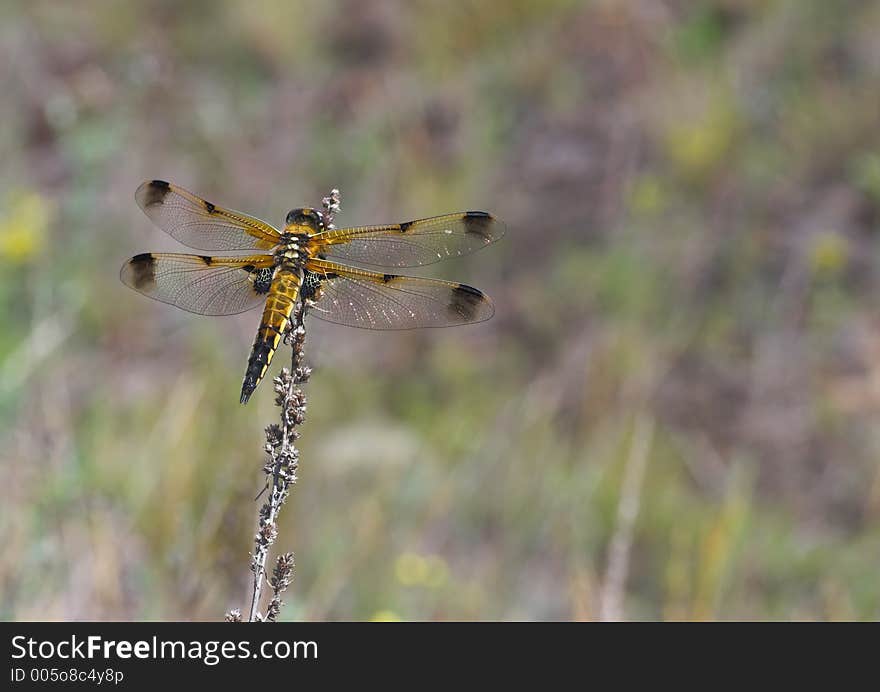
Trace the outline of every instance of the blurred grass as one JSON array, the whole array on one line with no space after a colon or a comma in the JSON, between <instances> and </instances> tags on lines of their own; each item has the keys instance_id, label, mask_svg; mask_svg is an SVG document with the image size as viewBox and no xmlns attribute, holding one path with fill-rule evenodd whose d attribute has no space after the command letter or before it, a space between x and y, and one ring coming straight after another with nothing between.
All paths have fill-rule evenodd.
<instances>
[{"instance_id":1,"label":"blurred grass","mask_svg":"<svg viewBox=\"0 0 880 692\"><path fill-rule=\"evenodd\" d=\"M497 300L497 315L487 324L454 330L382 334L311 323L307 354L314 368L299 480L282 520L280 548L296 550L297 570L284 617L299 619L588 619L598 617L632 429L643 414L656 421L630 556L623 611L632 619L876 619L880 605L875 565L880 543L880 322L877 318L880 143L878 102L880 5L853 1L725 0L695 2L278 2L108 3L68 4L38 0L0 8L0 57L3 61L0 149L0 458L5 480L0 493L0 618L215 619L245 600L264 425L275 417L268 388L242 409L236 395L257 316L202 319L142 299L119 284L117 272L125 257L147 250L180 250L135 207L132 190L146 177L171 179L220 203L278 222L293 205L318 204L331 185L343 190L342 224L379 223L467 208L491 210L507 222L509 235L496 247L428 273L480 285Z\"/></svg>"}]
</instances>

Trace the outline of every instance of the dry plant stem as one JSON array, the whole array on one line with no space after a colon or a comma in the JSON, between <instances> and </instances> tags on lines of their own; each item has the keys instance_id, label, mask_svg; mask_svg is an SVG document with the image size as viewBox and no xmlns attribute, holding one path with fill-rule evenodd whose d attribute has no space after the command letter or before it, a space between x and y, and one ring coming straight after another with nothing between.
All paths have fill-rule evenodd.
<instances>
[{"instance_id":1,"label":"dry plant stem","mask_svg":"<svg viewBox=\"0 0 880 692\"><path fill-rule=\"evenodd\" d=\"M599 618L602 621L620 621L624 619L623 602L635 522L639 513L642 487L654 433L654 420L646 417L638 417L633 432L618 504L616 524L609 552L607 568L601 594Z\"/></svg>"},{"instance_id":2,"label":"dry plant stem","mask_svg":"<svg viewBox=\"0 0 880 692\"><path fill-rule=\"evenodd\" d=\"M296 482L299 454L294 444L300 433L295 428L304 421L306 409L306 398L299 386L309 379L310 369L303 365L305 334L303 322L308 305L299 301L294 311L290 329L285 337L292 347L291 369L284 368L273 382L277 394L276 403L281 408L281 423L266 427L266 450L271 457L263 468L267 476L269 491L268 496L259 513L259 526L255 536L255 548L251 565L253 576L252 600L249 618L250 622L266 619L259 614L259 607L265 575L268 553L277 536L277 517L290 492L290 486ZM274 594L270 614L273 621L280 611L281 595L289 583L293 567L293 554L286 553L278 558L272 585Z\"/></svg>"},{"instance_id":3,"label":"dry plant stem","mask_svg":"<svg viewBox=\"0 0 880 692\"><path fill-rule=\"evenodd\" d=\"M284 341L292 347L291 369L284 368L273 382L276 395L276 405L281 409L280 424L271 424L266 429L266 451L270 457L263 469L267 477L266 489L271 491L259 512L259 525L255 537L255 548L251 563L253 575L252 599L248 621L276 621L283 604L282 596L293 578L294 556L291 551L278 555L272 575L268 582L273 594L265 616L260 614L259 609L266 573L266 566L269 550L277 538L277 519L281 509L289 494L291 485L296 482L299 456L295 443L299 436L297 428L304 422L306 411L306 398L300 386L308 381L311 371L304 363L304 347L306 334L304 324L305 315L311 305L309 301L300 300L295 307ZM333 220L340 207L339 190L333 189L328 197L323 198L322 226L326 229L334 229ZM227 621L241 621L241 612L232 609L226 615Z\"/></svg>"}]
</instances>

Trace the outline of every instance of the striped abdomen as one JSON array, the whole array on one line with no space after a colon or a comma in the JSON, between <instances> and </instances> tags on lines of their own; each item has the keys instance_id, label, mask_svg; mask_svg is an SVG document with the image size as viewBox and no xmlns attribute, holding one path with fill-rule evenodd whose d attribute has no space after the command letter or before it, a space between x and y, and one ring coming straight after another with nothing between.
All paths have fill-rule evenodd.
<instances>
[{"instance_id":1,"label":"striped abdomen","mask_svg":"<svg viewBox=\"0 0 880 692\"><path fill-rule=\"evenodd\" d=\"M243 382L240 403L245 404L264 376L286 328L297 297L301 281L300 277L296 272L282 268L277 271L270 288L259 328L254 343Z\"/></svg>"}]
</instances>

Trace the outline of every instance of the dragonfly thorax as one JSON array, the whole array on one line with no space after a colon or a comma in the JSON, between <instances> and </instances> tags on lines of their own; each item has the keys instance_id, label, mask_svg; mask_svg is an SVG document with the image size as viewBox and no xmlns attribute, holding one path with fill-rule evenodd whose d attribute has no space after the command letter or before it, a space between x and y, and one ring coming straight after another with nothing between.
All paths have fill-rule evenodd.
<instances>
[{"instance_id":1,"label":"dragonfly thorax","mask_svg":"<svg viewBox=\"0 0 880 692\"><path fill-rule=\"evenodd\" d=\"M301 277L304 271L305 265L309 257L308 242L308 236L301 234L285 233L281 235L280 241L273 251L274 265L273 278L281 274L295 274Z\"/></svg>"},{"instance_id":2,"label":"dragonfly thorax","mask_svg":"<svg viewBox=\"0 0 880 692\"><path fill-rule=\"evenodd\" d=\"M276 264L286 263L287 264L298 264L305 260L303 249L305 245L303 236L299 234L282 234L281 241L276 247L274 253Z\"/></svg>"}]
</instances>

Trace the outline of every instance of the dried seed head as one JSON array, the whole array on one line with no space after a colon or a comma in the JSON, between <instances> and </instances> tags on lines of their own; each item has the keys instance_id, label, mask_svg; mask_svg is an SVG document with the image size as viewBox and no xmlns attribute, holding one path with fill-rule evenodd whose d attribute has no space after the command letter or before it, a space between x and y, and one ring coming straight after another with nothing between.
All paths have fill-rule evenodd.
<instances>
[{"instance_id":1,"label":"dried seed head","mask_svg":"<svg viewBox=\"0 0 880 692\"><path fill-rule=\"evenodd\" d=\"M289 584L292 577L294 566L294 556L292 552L287 552L280 555L276 558L276 563L272 576L269 581L274 590L279 593L284 591Z\"/></svg>"},{"instance_id":2,"label":"dried seed head","mask_svg":"<svg viewBox=\"0 0 880 692\"><path fill-rule=\"evenodd\" d=\"M273 544L277 536L277 529L274 523L266 523L261 526L255 537L256 541L260 544L267 546Z\"/></svg>"},{"instance_id":3,"label":"dried seed head","mask_svg":"<svg viewBox=\"0 0 880 692\"><path fill-rule=\"evenodd\" d=\"M281 428L278 424L273 423L266 427L265 431L267 444L274 446L280 444L283 438L283 432Z\"/></svg>"},{"instance_id":4,"label":"dried seed head","mask_svg":"<svg viewBox=\"0 0 880 692\"><path fill-rule=\"evenodd\" d=\"M339 212L341 206L340 193L338 189L333 188L328 196L323 198L322 202L323 210L321 215L323 228L330 230L334 228L334 220L335 214Z\"/></svg>"}]
</instances>

